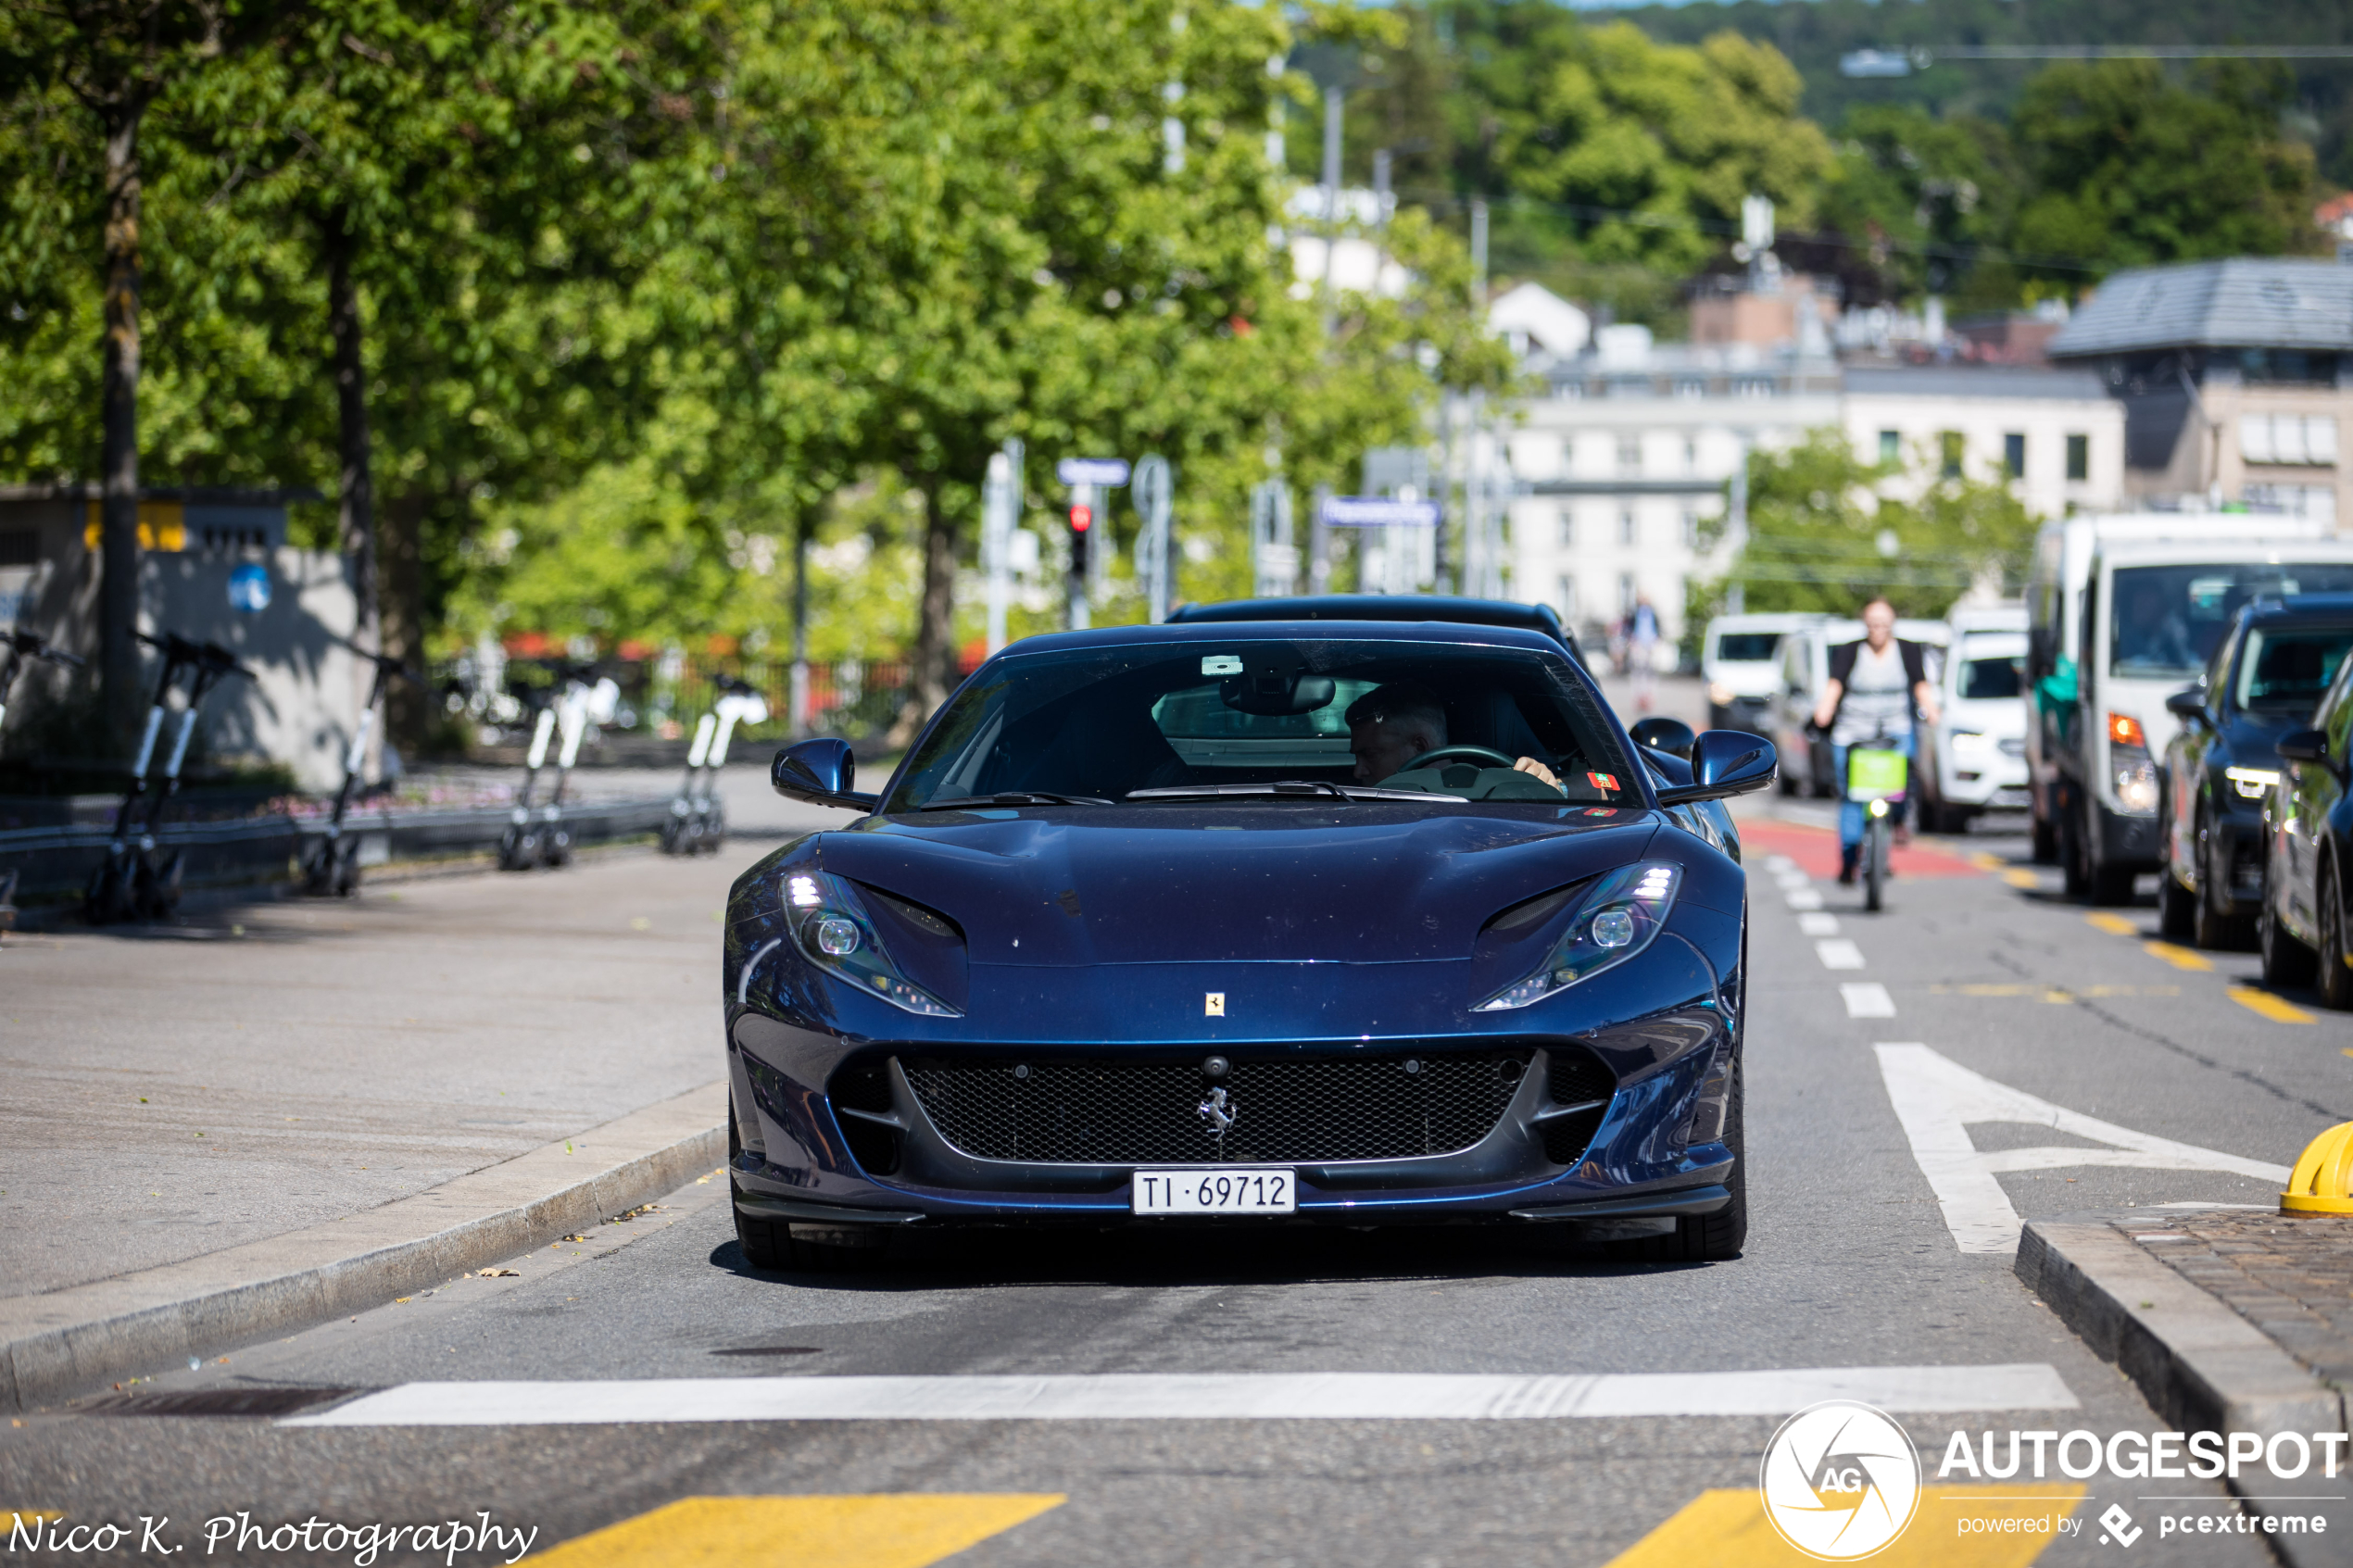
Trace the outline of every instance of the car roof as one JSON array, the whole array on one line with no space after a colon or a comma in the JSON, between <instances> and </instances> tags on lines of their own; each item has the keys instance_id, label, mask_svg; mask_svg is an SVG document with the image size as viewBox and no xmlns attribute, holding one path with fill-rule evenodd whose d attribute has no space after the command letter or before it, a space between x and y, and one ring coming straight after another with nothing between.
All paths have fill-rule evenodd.
<instances>
[{"instance_id":1,"label":"car roof","mask_svg":"<svg viewBox=\"0 0 2353 1568\"><path fill-rule=\"evenodd\" d=\"M1145 644L1196 645L1208 638L1244 641L1299 639L1417 642L1516 647L1559 655L1575 652L1556 637L1522 627L1440 621L1339 621L1304 618L1290 620L1176 621L1173 616L1169 624L1136 624L1037 634L1009 645L995 657L1009 658L1029 654Z\"/></svg>"},{"instance_id":2,"label":"car roof","mask_svg":"<svg viewBox=\"0 0 2353 1568\"><path fill-rule=\"evenodd\" d=\"M2109 568L2149 565L2228 565L2250 563L2329 562L2353 561L2353 541L2341 538L2184 538L2162 542L2103 543L2098 552L2101 562Z\"/></svg>"},{"instance_id":3,"label":"car roof","mask_svg":"<svg viewBox=\"0 0 2353 1568\"><path fill-rule=\"evenodd\" d=\"M2250 622L2336 622L2353 620L2353 593L2337 592L2257 598L2243 606L2240 614Z\"/></svg>"},{"instance_id":4,"label":"car roof","mask_svg":"<svg viewBox=\"0 0 2353 1568\"><path fill-rule=\"evenodd\" d=\"M1434 595L1327 595L1187 604L1171 612L1170 624L1323 621L1447 623L1533 631L1554 641L1582 663L1577 641L1550 606L1504 600Z\"/></svg>"}]
</instances>

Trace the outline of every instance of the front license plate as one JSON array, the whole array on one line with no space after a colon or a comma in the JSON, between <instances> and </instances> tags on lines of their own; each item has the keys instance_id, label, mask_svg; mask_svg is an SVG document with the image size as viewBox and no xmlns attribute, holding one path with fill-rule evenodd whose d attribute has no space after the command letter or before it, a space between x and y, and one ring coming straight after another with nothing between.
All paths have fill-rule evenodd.
<instances>
[{"instance_id":1,"label":"front license plate","mask_svg":"<svg viewBox=\"0 0 2353 1568\"><path fill-rule=\"evenodd\" d=\"M1131 1189L1131 1211L1137 1214L1289 1214L1296 1211L1295 1175L1290 1170L1215 1171L1140 1171L1135 1173Z\"/></svg>"}]
</instances>

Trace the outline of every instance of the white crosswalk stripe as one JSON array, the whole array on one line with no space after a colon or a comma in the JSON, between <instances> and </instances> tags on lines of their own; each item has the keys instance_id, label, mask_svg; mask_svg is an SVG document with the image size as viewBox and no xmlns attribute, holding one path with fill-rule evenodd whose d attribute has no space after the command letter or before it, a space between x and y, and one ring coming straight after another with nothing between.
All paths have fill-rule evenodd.
<instances>
[{"instance_id":1,"label":"white crosswalk stripe","mask_svg":"<svg viewBox=\"0 0 2353 1568\"><path fill-rule=\"evenodd\" d=\"M1965 1411L2078 1408L2077 1399L2049 1363L1984 1366L1902 1366L1626 1374L1254 1374L944 1376L824 1376L602 1381L411 1383L369 1394L342 1406L280 1423L298 1426L460 1426L810 1420L1479 1420L1780 1415L1829 1399L1856 1399L1888 1411Z\"/></svg>"}]
</instances>

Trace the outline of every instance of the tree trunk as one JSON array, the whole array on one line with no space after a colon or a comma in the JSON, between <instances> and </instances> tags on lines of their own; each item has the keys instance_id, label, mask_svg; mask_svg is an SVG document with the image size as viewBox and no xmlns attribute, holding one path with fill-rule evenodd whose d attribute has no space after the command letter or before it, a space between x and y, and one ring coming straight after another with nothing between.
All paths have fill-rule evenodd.
<instances>
[{"instance_id":1,"label":"tree trunk","mask_svg":"<svg viewBox=\"0 0 2353 1568\"><path fill-rule=\"evenodd\" d=\"M424 616L422 536L430 497L427 492L414 491L394 493L384 508L377 540L382 588L377 596L380 650L423 672ZM387 688L385 726L388 738L413 751L429 737L431 692L404 682L395 682Z\"/></svg>"},{"instance_id":2,"label":"tree trunk","mask_svg":"<svg viewBox=\"0 0 2353 1568\"><path fill-rule=\"evenodd\" d=\"M925 484L924 583L915 648L910 672L910 694L886 740L893 748L909 746L952 689L956 653L953 638L953 595L956 541L954 524L943 508L939 483L935 477Z\"/></svg>"},{"instance_id":3,"label":"tree trunk","mask_svg":"<svg viewBox=\"0 0 2353 1568\"><path fill-rule=\"evenodd\" d=\"M111 750L126 746L139 724L142 698L141 661L136 639L140 605L139 588L137 397L141 358L139 307L141 185L136 140L144 105L132 104L108 115L105 127L107 214L104 233L105 266L100 534L99 671Z\"/></svg>"},{"instance_id":4,"label":"tree trunk","mask_svg":"<svg viewBox=\"0 0 2353 1568\"><path fill-rule=\"evenodd\" d=\"M348 229L348 214L339 210L322 222L322 241L328 263L328 308L339 418L339 547L351 559L352 582L358 610L355 639L365 648L379 648L376 546L373 509L371 444L363 356L363 328L351 267L357 244Z\"/></svg>"}]
</instances>

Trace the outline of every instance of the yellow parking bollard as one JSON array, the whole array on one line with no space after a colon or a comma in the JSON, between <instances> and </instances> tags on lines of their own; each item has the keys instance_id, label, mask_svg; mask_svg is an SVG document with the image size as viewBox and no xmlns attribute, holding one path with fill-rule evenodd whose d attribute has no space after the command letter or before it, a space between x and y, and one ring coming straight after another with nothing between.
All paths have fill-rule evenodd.
<instances>
[{"instance_id":1,"label":"yellow parking bollard","mask_svg":"<svg viewBox=\"0 0 2353 1568\"><path fill-rule=\"evenodd\" d=\"M2296 1161L2286 1190L2281 1196L2281 1211L2289 1214L2353 1214L2353 1121L2333 1126L2312 1140Z\"/></svg>"}]
</instances>

